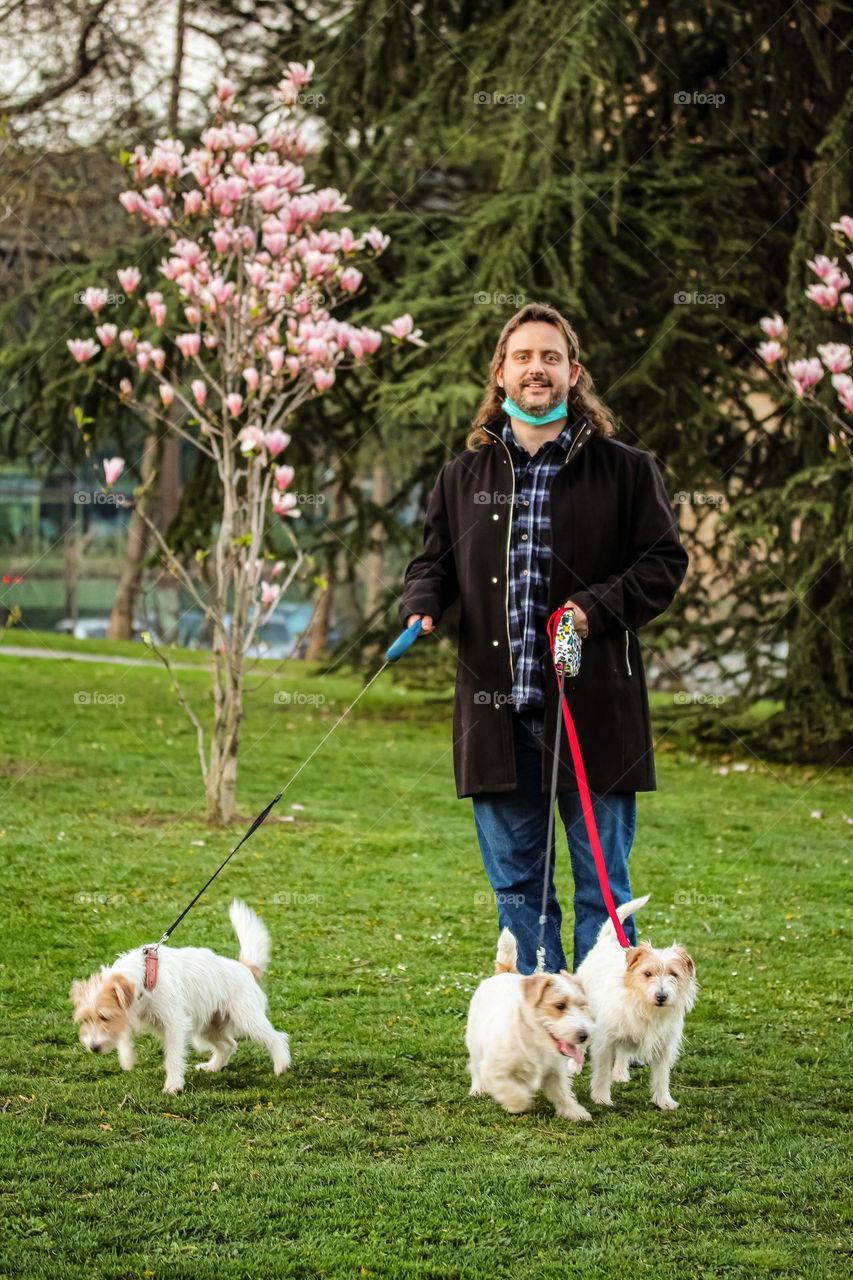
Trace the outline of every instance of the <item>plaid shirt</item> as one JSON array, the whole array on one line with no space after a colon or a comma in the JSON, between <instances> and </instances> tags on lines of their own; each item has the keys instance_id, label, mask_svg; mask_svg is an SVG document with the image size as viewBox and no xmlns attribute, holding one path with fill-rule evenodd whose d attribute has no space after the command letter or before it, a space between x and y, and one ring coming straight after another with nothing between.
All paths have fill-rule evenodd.
<instances>
[{"instance_id":1,"label":"plaid shirt","mask_svg":"<svg viewBox=\"0 0 853 1280\"><path fill-rule=\"evenodd\" d=\"M515 505L509 555L509 628L514 666L513 703L515 710L544 707L543 674L540 663L548 648L546 628L548 615L547 599L550 564L550 533L549 493L552 480L565 461L572 434L570 421L553 441L543 443L533 457L515 440L510 421L506 417L500 431L512 455L515 474Z\"/></svg>"}]
</instances>

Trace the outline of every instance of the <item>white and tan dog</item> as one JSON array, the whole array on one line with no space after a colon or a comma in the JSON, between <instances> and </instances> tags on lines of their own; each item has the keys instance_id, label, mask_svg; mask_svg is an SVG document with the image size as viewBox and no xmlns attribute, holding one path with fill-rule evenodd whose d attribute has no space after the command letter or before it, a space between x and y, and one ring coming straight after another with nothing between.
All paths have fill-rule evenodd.
<instances>
[{"instance_id":1,"label":"white and tan dog","mask_svg":"<svg viewBox=\"0 0 853 1280\"><path fill-rule=\"evenodd\" d=\"M592 1021L581 984L565 970L558 974L520 975L516 969L517 951L515 937L505 928L499 938L494 975L480 983L470 1002L466 1034L472 1095L488 1094L511 1113L528 1111L540 1090L550 1100L559 1116L573 1120L590 1120L590 1114L575 1098L571 1076L583 1067L584 1047L592 1031Z\"/></svg>"},{"instance_id":2,"label":"white and tan dog","mask_svg":"<svg viewBox=\"0 0 853 1280\"><path fill-rule=\"evenodd\" d=\"M116 1047L121 1067L128 1071L135 1065L134 1033L152 1033L164 1043L165 1093L176 1094L184 1088L187 1050L190 1040L198 1050L212 1050L210 1058L196 1067L213 1073L223 1069L236 1048L236 1037L246 1037L264 1045L272 1057L275 1073L280 1075L290 1064L288 1035L275 1029L266 1015L267 998L257 981L268 964L271 938L263 922L241 900L233 900L228 914L239 942L239 962L204 948L159 946L157 981L152 991L144 989L144 961L142 947L121 954L114 964L71 986L70 995L82 1045L94 1053L105 1053Z\"/></svg>"},{"instance_id":3,"label":"white and tan dog","mask_svg":"<svg viewBox=\"0 0 853 1280\"><path fill-rule=\"evenodd\" d=\"M574 975L582 982L595 1023L595 1032L590 1045L591 1067L591 1097L597 1104L612 1105L611 1084L629 1080L628 1063L632 1057L641 1057L650 1067L651 1100L660 1109L671 1110L679 1106L670 1093L670 1073L681 1047L685 1015L693 1008L698 991L693 960L683 947L675 944L665 949L654 949L648 941L624 951L617 940L611 921L604 923L595 944ZM649 901L649 894L616 908L621 922Z\"/></svg>"}]
</instances>

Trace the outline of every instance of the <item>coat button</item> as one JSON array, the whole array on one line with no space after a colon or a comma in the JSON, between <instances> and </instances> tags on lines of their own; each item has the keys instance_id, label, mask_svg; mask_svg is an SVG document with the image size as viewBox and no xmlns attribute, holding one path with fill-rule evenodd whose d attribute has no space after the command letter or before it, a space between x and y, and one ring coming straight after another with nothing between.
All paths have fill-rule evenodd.
<instances>
[{"instance_id":1,"label":"coat button","mask_svg":"<svg viewBox=\"0 0 853 1280\"><path fill-rule=\"evenodd\" d=\"M494 639L492 643L494 647L498 647L499 645L499 641Z\"/></svg>"},{"instance_id":2,"label":"coat button","mask_svg":"<svg viewBox=\"0 0 853 1280\"><path fill-rule=\"evenodd\" d=\"M493 576L491 580L493 584L497 584L498 582L498 577L494 576Z\"/></svg>"},{"instance_id":3,"label":"coat button","mask_svg":"<svg viewBox=\"0 0 853 1280\"><path fill-rule=\"evenodd\" d=\"M494 513L492 518L494 519L492 520L497 520L499 519L499 515L498 513Z\"/></svg>"}]
</instances>

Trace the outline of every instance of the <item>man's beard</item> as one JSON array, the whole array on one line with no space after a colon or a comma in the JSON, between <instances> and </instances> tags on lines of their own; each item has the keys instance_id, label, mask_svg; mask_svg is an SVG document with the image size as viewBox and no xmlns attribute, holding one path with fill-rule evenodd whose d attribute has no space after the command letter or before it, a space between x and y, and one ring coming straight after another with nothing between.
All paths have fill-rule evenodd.
<instances>
[{"instance_id":1,"label":"man's beard","mask_svg":"<svg viewBox=\"0 0 853 1280\"><path fill-rule=\"evenodd\" d=\"M566 394L562 391L551 386L551 393L544 397L532 397L526 394L528 388L519 384L518 393L511 397L521 409L533 416L545 416L558 405L566 399Z\"/></svg>"}]
</instances>

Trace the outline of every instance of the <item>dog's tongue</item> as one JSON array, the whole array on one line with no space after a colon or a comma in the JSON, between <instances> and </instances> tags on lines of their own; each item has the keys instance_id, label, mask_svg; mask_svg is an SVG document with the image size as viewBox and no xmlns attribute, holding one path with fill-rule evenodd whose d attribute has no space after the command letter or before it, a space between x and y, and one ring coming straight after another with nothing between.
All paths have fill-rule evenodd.
<instances>
[{"instance_id":1,"label":"dog's tongue","mask_svg":"<svg viewBox=\"0 0 853 1280\"><path fill-rule=\"evenodd\" d=\"M584 1057L583 1050L576 1046L560 1040L556 1040L560 1054L576 1061L579 1065L583 1065Z\"/></svg>"}]
</instances>

